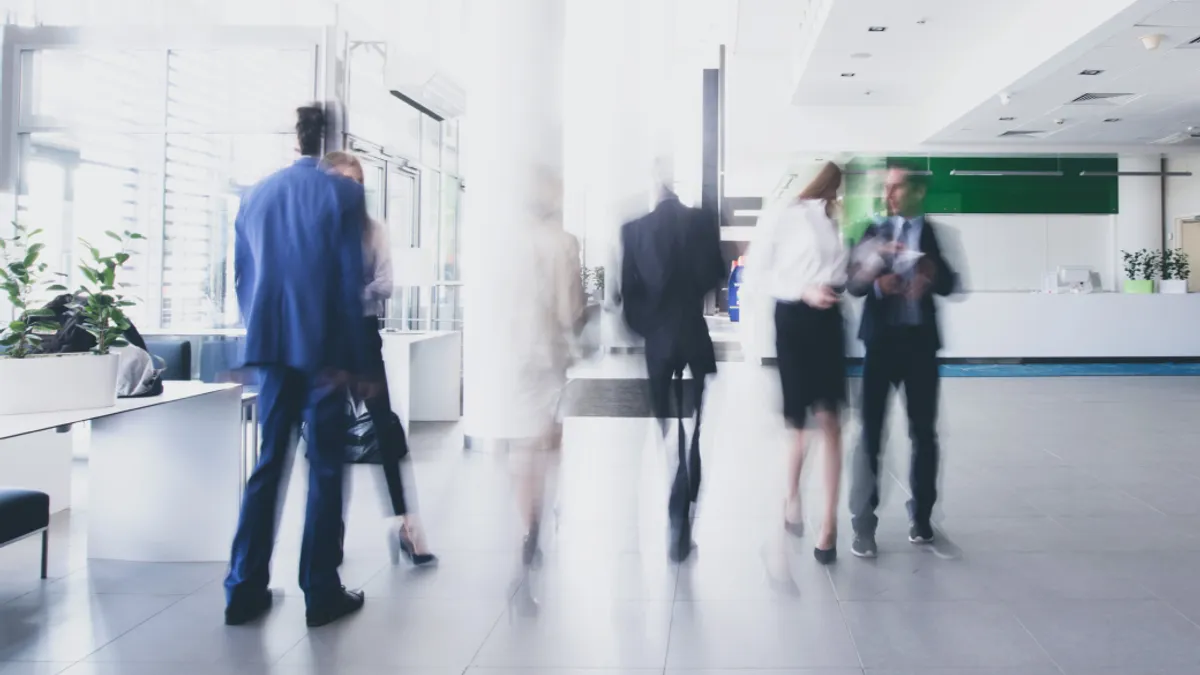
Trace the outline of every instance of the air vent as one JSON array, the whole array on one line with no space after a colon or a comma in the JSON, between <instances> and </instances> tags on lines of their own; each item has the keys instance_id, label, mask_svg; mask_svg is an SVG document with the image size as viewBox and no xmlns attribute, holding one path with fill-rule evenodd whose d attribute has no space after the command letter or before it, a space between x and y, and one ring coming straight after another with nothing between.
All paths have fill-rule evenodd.
<instances>
[{"instance_id":1,"label":"air vent","mask_svg":"<svg viewBox=\"0 0 1200 675\"><path fill-rule=\"evenodd\" d=\"M1200 36L1199 36L1191 40L1178 46L1177 49L1200 49Z\"/></svg>"},{"instance_id":2,"label":"air vent","mask_svg":"<svg viewBox=\"0 0 1200 675\"><path fill-rule=\"evenodd\" d=\"M1137 94L1127 93L1085 93L1069 102L1068 105L1114 106L1123 105L1139 97Z\"/></svg>"},{"instance_id":3,"label":"air vent","mask_svg":"<svg viewBox=\"0 0 1200 675\"><path fill-rule=\"evenodd\" d=\"M1009 130L1011 131L1006 131L999 135L999 137L1033 137L1035 138L1048 132L1041 130Z\"/></svg>"},{"instance_id":4,"label":"air vent","mask_svg":"<svg viewBox=\"0 0 1200 675\"><path fill-rule=\"evenodd\" d=\"M1179 132L1149 142L1154 145L1200 145L1200 133L1186 132Z\"/></svg>"}]
</instances>

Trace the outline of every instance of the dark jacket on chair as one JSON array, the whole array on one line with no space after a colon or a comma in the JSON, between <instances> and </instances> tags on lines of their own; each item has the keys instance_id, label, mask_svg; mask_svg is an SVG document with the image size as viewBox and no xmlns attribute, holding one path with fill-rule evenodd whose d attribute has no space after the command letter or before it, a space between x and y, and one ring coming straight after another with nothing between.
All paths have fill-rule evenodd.
<instances>
[{"instance_id":1,"label":"dark jacket on chair","mask_svg":"<svg viewBox=\"0 0 1200 675\"><path fill-rule=\"evenodd\" d=\"M927 261L934 269L931 291L919 300L919 324L915 327L936 352L942 345L937 316L937 305L933 295L947 296L955 292L958 287L958 276L944 257L935 232L937 226L927 217L923 216L920 237L920 251L924 254L923 261ZM854 270L851 270L849 290L852 295L866 296L858 336L868 348L875 340L886 337L891 326L888 318L894 315L895 303L904 302L901 296L890 296L880 297L875 291L873 282L856 282ZM887 224L877 223L868 228L858 246L862 246L876 238L887 235Z\"/></svg>"}]
</instances>

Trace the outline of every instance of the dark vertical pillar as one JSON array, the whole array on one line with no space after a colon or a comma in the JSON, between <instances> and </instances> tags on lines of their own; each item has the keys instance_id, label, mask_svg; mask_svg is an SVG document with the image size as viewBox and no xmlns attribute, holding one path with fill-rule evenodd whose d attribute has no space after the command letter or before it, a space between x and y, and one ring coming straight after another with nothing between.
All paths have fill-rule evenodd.
<instances>
[{"instance_id":1,"label":"dark vertical pillar","mask_svg":"<svg viewBox=\"0 0 1200 675\"><path fill-rule=\"evenodd\" d=\"M715 216L719 213L720 199L719 195L720 183L720 126L719 113L720 73L719 69L704 69L703 74L702 117L702 160L701 207Z\"/></svg>"}]
</instances>

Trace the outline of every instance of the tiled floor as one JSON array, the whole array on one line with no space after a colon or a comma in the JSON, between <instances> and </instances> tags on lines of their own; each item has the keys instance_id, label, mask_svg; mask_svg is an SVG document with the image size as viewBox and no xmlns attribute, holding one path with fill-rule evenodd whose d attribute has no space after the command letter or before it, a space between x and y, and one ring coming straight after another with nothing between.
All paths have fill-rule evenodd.
<instances>
[{"instance_id":1,"label":"tiled floor","mask_svg":"<svg viewBox=\"0 0 1200 675\"><path fill-rule=\"evenodd\" d=\"M35 541L0 550L0 675L176 675L245 674L448 675L678 673L808 675L1180 675L1200 670L1200 378L952 379L944 384L942 498L938 518L945 542L934 551L908 545L903 513L906 443L903 421L894 414L878 561L850 557L848 519L842 519L841 561L826 569L811 558L811 539L787 541L780 530L782 457L786 435L776 415L778 389L770 373L747 364L727 363L710 391L704 493L696 534L699 549L693 561L677 569L666 562L663 464L647 419L569 419L558 494L558 518L548 526L544 569L524 577L516 564L517 535L504 455L464 454L452 430L422 429L415 436L416 474L430 538L444 563L430 572L391 567L385 560L372 467L356 467L352 479L360 488L351 500L345 581L368 592L365 611L339 625L308 631L295 582L301 483L292 485L275 568L280 601L262 625L234 629L221 626L223 564L148 565L85 561L86 484L73 514L55 521L51 582L38 582ZM809 516L815 516L819 495L810 469Z\"/></svg>"}]
</instances>

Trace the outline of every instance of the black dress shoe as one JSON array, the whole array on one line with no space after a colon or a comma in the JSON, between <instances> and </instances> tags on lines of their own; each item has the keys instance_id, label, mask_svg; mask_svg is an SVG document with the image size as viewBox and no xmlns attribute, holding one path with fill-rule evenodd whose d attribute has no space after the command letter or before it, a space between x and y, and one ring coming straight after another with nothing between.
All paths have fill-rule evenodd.
<instances>
[{"instance_id":1,"label":"black dress shoe","mask_svg":"<svg viewBox=\"0 0 1200 675\"><path fill-rule=\"evenodd\" d=\"M673 520L670 530L669 549L669 559L674 563L681 563L687 560L694 549L694 543L692 539L690 519Z\"/></svg>"},{"instance_id":2,"label":"black dress shoe","mask_svg":"<svg viewBox=\"0 0 1200 675\"><path fill-rule=\"evenodd\" d=\"M316 606L311 606L307 609L306 616L307 626L311 628L323 626L331 623L360 610L364 605L366 596L360 591L348 591L343 588L340 592L325 600Z\"/></svg>"},{"instance_id":3,"label":"black dress shoe","mask_svg":"<svg viewBox=\"0 0 1200 675\"><path fill-rule=\"evenodd\" d=\"M246 593L235 595L234 599L229 602L225 609L224 617L225 625L230 626L240 626L254 621L266 614L271 609L273 602L273 596L269 590L265 590L260 593Z\"/></svg>"},{"instance_id":4,"label":"black dress shoe","mask_svg":"<svg viewBox=\"0 0 1200 675\"><path fill-rule=\"evenodd\" d=\"M836 561L837 555L837 551L836 546L828 549L814 548L814 557L821 565L829 565Z\"/></svg>"}]
</instances>

